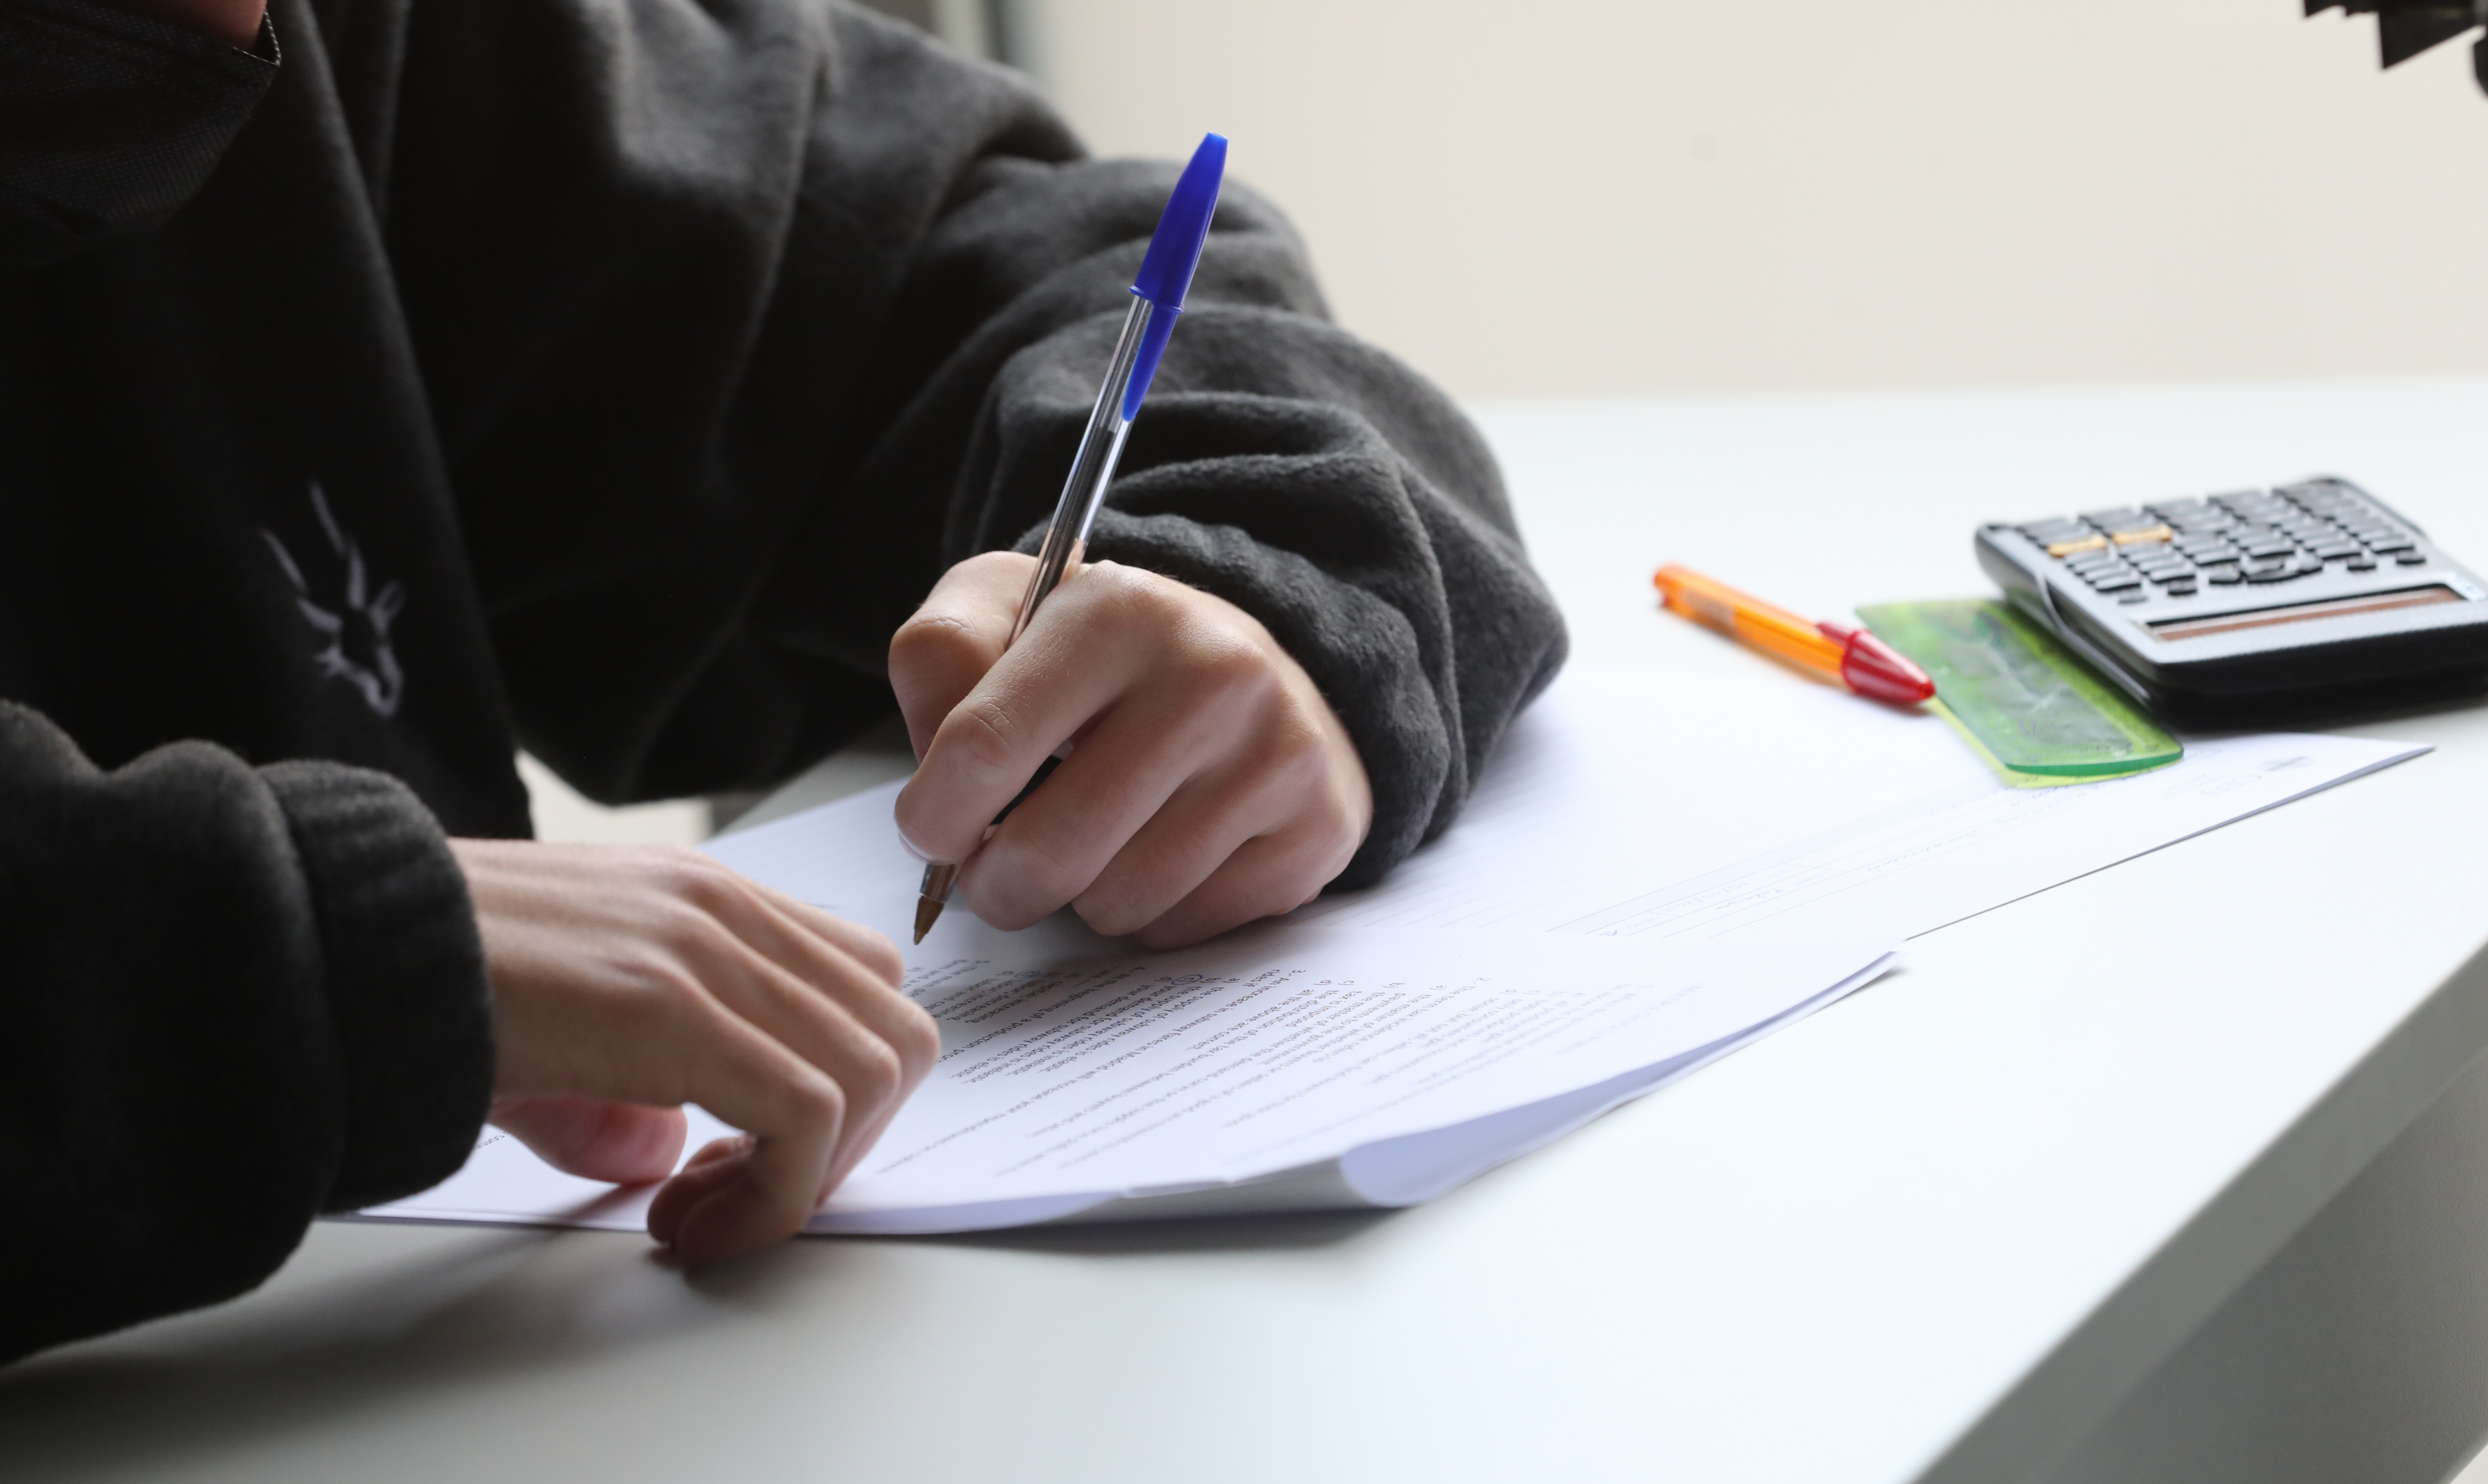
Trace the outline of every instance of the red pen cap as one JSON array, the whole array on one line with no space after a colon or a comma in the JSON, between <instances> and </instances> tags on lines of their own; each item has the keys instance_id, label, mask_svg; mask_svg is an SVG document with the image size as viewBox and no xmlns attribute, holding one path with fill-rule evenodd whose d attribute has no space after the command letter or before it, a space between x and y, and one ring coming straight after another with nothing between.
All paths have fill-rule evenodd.
<instances>
[{"instance_id":1,"label":"red pen cap","mask_svg":"<svg viewBox=\"0 0 2488 1484\"><path fill-rule=\"evenodd\" d=\"M1936 695L1936 685L1924 671L1864 629L1821 621L1816 627L1826 636L1844 646L1840 674L1848 686L1858 694L1899 705L1916 705Z\"/></svg>"}]
</instances>

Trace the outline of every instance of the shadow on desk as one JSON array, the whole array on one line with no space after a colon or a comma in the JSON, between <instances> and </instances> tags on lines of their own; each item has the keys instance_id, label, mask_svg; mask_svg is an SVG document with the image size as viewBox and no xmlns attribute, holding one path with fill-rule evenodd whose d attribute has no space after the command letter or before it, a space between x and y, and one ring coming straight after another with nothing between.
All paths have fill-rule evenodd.
<instances>
[{"instance_id":1,"label":"shadow on desk","mask_svg":"<svg viewBox=\"0 0 2488 1484\"><path fill-rule=\"evenodd\" d=\"M710 1348L765 1339L757 1330L803 1326L807 1347L867 1346L896 1326L928 1322L926 1294L955 1277L964 1250L987 1253L1005 1271L985 1274L994 1283L1026 1278L1014 1261L1251 1249L1303 1252L1344 1245L1394 1214L1363 1213L1058 1227L939 1238L803 1240L691 1276L671 1269L638 1234L353 1223L319 1225L295 1262L268 1288L240 1302L65 1349L0 1372L0 1456L12 1484L126 1477L214 1458L247 1457L260 1443L426 1412L429 1397L485 1390L521 1373L560 1386L565 1373L592 1384L605 1367L641 1363L696 1365Z\"/></svg>"}]
</instances>

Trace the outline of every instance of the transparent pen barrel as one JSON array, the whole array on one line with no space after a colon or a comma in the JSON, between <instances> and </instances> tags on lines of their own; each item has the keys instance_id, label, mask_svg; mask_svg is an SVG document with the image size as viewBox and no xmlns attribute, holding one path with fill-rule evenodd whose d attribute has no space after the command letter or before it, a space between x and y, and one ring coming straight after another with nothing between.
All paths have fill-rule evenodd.
<instances>
[{"instance_id":1,"label":"transparent pen barrel","mask_svg":"<svg viewBox=\"0 0 2488 1484\"><path fill-rule=\"evenodd\" d=\"M1035 568L1014 622L1009 641L1015 643L1046 597L1077 567L1131 425L1119 413L1153 306L1136 294L1112 354L1107 376L1039 551Z\"/></svg>"}]
</instances>

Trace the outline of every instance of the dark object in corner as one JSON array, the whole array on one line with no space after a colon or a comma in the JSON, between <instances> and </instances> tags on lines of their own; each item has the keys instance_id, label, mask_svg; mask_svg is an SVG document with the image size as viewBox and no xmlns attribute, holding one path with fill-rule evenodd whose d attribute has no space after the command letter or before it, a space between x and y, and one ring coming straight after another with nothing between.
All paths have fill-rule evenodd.
<instances>
[{"instance_id":1,"label":"dark object in corner","mask_svg":"<svg viewBox=\"0 0 2488 1484\"><path fill-rule=\"evenodd\" d=\"M2387 69L2488 23L2488 0L2305 0L2304 13L2308 17L2335 9L2350 14L2372 14L2378 15L2381 63ZM2474 71L2483 90L2488 92L2488 38L2474 46Z\"/></svg>"}]
</instances>

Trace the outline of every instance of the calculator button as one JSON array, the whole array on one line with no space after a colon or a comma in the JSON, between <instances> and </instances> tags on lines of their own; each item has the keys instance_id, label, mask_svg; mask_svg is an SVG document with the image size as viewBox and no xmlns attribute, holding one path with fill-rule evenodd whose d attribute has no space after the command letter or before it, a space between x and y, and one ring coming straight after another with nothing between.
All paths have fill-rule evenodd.
<instances>
[{"instance_id":1,"label":"calculator button","mask_svg":"<svg viewBox=\"0 0 2488 1484\"><path fill-rule=\"evenodd\" d=\"M2315 554L2320 558L2329 560L2361 555L2361 548L2356 543L2340 542L2329 542L2315 546Z\"/></svg>"},{"instance_id":2,"label":"calculator button","mask_svg":"<svg viewBox=\"0 0 2488 1484\"><path fill-rule=\"evenodd\" d=\"M2148 595L2138 592L2121 597L2117 601L2122 604L2129 605L2139 604L2148 601Z\"/></svg>"},{"instance_id":3,"label":"calculator button","mask_svg":"<svg viewBox=\"0 0 2488 1484\"><path fill-rule=\"evenodd\" d=\"M2119 593L2139 588L2141 579L2130 574L2113 574L2091 578L2091 585L2097 590L2104 593Z\"/></svg>"},{"instance_id":4,"label":"calculator button","mask_svg":"<svg viewBox=\"0 0 2488 1484\"><path fill-rule=\"evenodd\" d=\"M2120 546L2163 543L2170 541L2176 533L2164 523L2154 523L2139 529L2111 530L2111 539Z\"/></svg>"},{"instance_id":5,"label":"calculator button","mask_svg":"<svg viewBox=\"0 0 2488 1484\"><path fill-rule=\"evenodd\" d=\"M2376 570L2378 564L2372 556L2361 555L2349 560L2344 564L2349 571L2358 572L2370 572Z\"/></svg>"},{"instance_id":6,"label":"calculator button","mask_svg":"<svg viewBox=\"0 0 2488 1484\"><path fill-rule=\"evenodd\" d=\"M2395 556L2395 561L2400 565L2409 566L2423 565L2427 559L2423 552L2414 549L2399 551Z\"/></svg>"},{"instance_id":7,"label":"calculator button","mask_svg":"<svg viewBox=\"0 0 2488 1484\"><path fill-rule=\"evenodd\" d=\"M2294 555L2296 548L2293 543L2281 540L2269 540L2255 543L2246 547L2248 556L2262 560L2286 557Z\"/></svg>"},{"instance_id":8,"label":"calculator button","mask_svg":"<svg viewBox=\"0 0 2488 1484\"><path fill-rule=\"evenodd\" d=\"M2166 595L2172 597L2191 597L2199 590L2191 578L2185 581L2168 585L2163 590Z\"/></svg>"},{"instance_id":9,"label":"calculator button","mask_svg":"<svg viewBox=\"0 0 2488 1484\"><path fill-rule=\"evenodd\" d=\"M2144 575L2154 584L2166 584L2181 581L2191 582L2195 575L2191 568L2155 568L2146 570Z\"/></svg>"},{"instance_id":10,"label":"calculator button","mask_svg":"<svg viewBox=\"0 0 2488 1484\"><path fill-rule=\"evenodd\" d=\"M2236 565L2223 564L2207 567L2203 574L2207 580L2216 585L2233 585L2243 580L2243 574Z\"/></svg>"},{"instance_id":11,"label":"calculator button","mask_svg":"<svg viewBox=\"0 0 2488 1484\"><path fill-rule=\"evenodd\" d=\"M2103 550L2108 546L2106 538L2093 533L2085 537L2047 543L2046 548L2050 556L2061 557L2084 551Z\"/></svg>"},{"instance_id":12,"label":"calculator button","mask_svg":"<svg viewBox=\"0 0 2488 1484\"><path fill-rule=\"evenodd\" d=\"M2370 549L2379 554L2389 554L2406 551L2412 548L2415 544L2410 538L2401 536L2384 536L2367 540L2365 544Z\"/></svg>"},{"instance_id":13,"label":"calculator button","mask_svg":"<svg viewBox=\"0 0 2488 1484\"><path fill-rule=\"evenodd\" d=\"M2247 582L2259 584L2289 580L2303 574L2295 563L2261 563L2247 570L2245 574Z\"/></svg>"}]
</instances>

